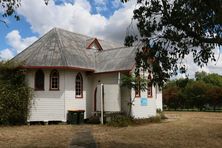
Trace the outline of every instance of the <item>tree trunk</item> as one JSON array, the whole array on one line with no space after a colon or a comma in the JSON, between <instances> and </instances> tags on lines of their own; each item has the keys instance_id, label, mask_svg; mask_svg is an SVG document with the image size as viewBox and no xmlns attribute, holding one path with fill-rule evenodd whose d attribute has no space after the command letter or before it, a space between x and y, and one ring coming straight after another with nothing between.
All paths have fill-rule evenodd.
<instances>
[{"instance_id":1,"label":"tree trunk","mask_svg":"<svg viewBox=\"0 0 222 148\"><path fill-rule=\"evenodd\" d=\"M216 110L216 105L214 105L213 107L214 113Z\"/></svg>"}]
</instances>

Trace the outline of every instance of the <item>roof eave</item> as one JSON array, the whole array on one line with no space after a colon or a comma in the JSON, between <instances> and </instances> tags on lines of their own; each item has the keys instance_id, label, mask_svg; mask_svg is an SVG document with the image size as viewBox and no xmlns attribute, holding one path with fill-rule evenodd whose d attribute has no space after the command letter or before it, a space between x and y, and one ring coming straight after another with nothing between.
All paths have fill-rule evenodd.
<instances>
[{"instance_id":1,"label":"roof eave","mask_svg":"<svg viewBox=\"0 0 222 148\"><path fill-rule=\"evenodd\" d=\"M95 72L95 70L93 69L79 67L67 66L20 66L20 68L29 69L62 69L71 70L75 70L88 71Z\"/></svg>"}]
</instances>

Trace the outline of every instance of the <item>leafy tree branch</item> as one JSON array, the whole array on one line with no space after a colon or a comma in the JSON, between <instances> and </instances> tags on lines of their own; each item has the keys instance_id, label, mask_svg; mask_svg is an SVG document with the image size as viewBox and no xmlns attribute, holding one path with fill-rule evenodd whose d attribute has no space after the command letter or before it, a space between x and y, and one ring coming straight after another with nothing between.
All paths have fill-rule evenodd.
<instances>
[{"instance_id":1,"label":"leafy tree branch","mask_svg":"<svg viewBox=\"0 0 222 148\"><path fill-rule=\"evenodd\" d=\"M140 42L136 58L136 68L152 69L153 73L153 82L161 86L172 76L176 75L180 72L185 73L187 69L183 61L188 55L192 55L195 63L201 67L206 65L210 61L216 61L214 53L215 48L222 46L222 0L208 1L210 0L137 0L137 6L134 11L133 19L137 26L139 33L138 35L128 33L125 40L125 46L135 46L135 42ZM126 2L129 0L122 0L122 2ZM150 63L149 59L154 59ZM146 49L148 50L143 50L140 48Z\"/></svg>"}]
</instances>

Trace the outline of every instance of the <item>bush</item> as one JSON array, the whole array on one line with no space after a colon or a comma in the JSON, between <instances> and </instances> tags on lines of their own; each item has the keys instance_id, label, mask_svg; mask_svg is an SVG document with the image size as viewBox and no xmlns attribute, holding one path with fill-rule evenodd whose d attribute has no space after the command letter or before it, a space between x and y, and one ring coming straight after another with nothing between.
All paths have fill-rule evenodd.
<instances>
[{"instance_id":1,"label":"bush","mask_svg":"<svg viewBox=\"0 0 222 148\"><path fill-rule=\"evenodd\" d=\"M18 125L25 124L29 115L29 112L30 104L33 94L31 88L28 87L25 81L25 71L17 68L11 64L5 63L0 63L0 124L7 125Z\"/></svg>"},{"instance_id":2,"label":"bush","mask_svg":"<svg viewBox=\"0 0 222 148\"><path fill-rule=\"evenodd\" d=\"M107 123L107 125L117 127L126 127L131 124L132 124L133 120L132 118L121 114L115 114L111 115L111 121Z\"/></svg>"},{"instance_id":3,"label":"bush","mask_svg":"<svg viewBox=\"0 0 222 148\"><path fill-rule=\"evenodd\" d=\"M111 119L110 122L107 123L107 125L117 127L126 127L130 125L140 125L150 123L160 123L162 119L166 119L165 115L161 112L161 114L159 115L148 118L135 119L131 117L127 116L126 116L123 114L115 114L111 115Z\"/></svg>"},{"instance_id":4,"label":"bush","mask_svg":"<svg viewBox=\"0 0 222 148\"><path fill-rule=\"evenodd\" d=\"M136 125L140 125L150 123L160 123L161 122L161 118L158 114L157 116L150 117L150 118L136 119L133 120L133 124Z\"/></svg>"},{"instance_id":5,"label":"bush","mask_svg":"<svg viewBox=\"0 0 222 148\"><path fill-rule=\"evenodd\" d=\"M87 121L86 119L86 123L91 124L100 124L100 117L98 116L91 116Z\"/></svg>"}]
</instances>

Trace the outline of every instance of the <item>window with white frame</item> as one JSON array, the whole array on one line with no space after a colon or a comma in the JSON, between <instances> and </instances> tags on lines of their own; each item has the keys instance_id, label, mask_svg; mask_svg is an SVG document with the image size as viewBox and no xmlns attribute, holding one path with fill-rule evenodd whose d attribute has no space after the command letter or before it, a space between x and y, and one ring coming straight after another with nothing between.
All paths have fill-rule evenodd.
<instances>
[{"instance_id":1,"label":"window with white frame","mask_svg":"<svg viewBox=\"0 0 222 148\"><path fill-rule=\"evenodd\" d=\"M75 88L75 94L76 98L82 98L83 96L83 81L81 73L78 73L76 77Z\"/></svg>"},{"instance_id":2,"label":"window with white frame","mask_svg":"<svg viewBox=\"0 0 222 148\"><path fill-rule=\"evenodd\" d=\"M59 72L56 70L52 70L50 74L50 90L59 90Z\"/></svg>"}]
</instances>

